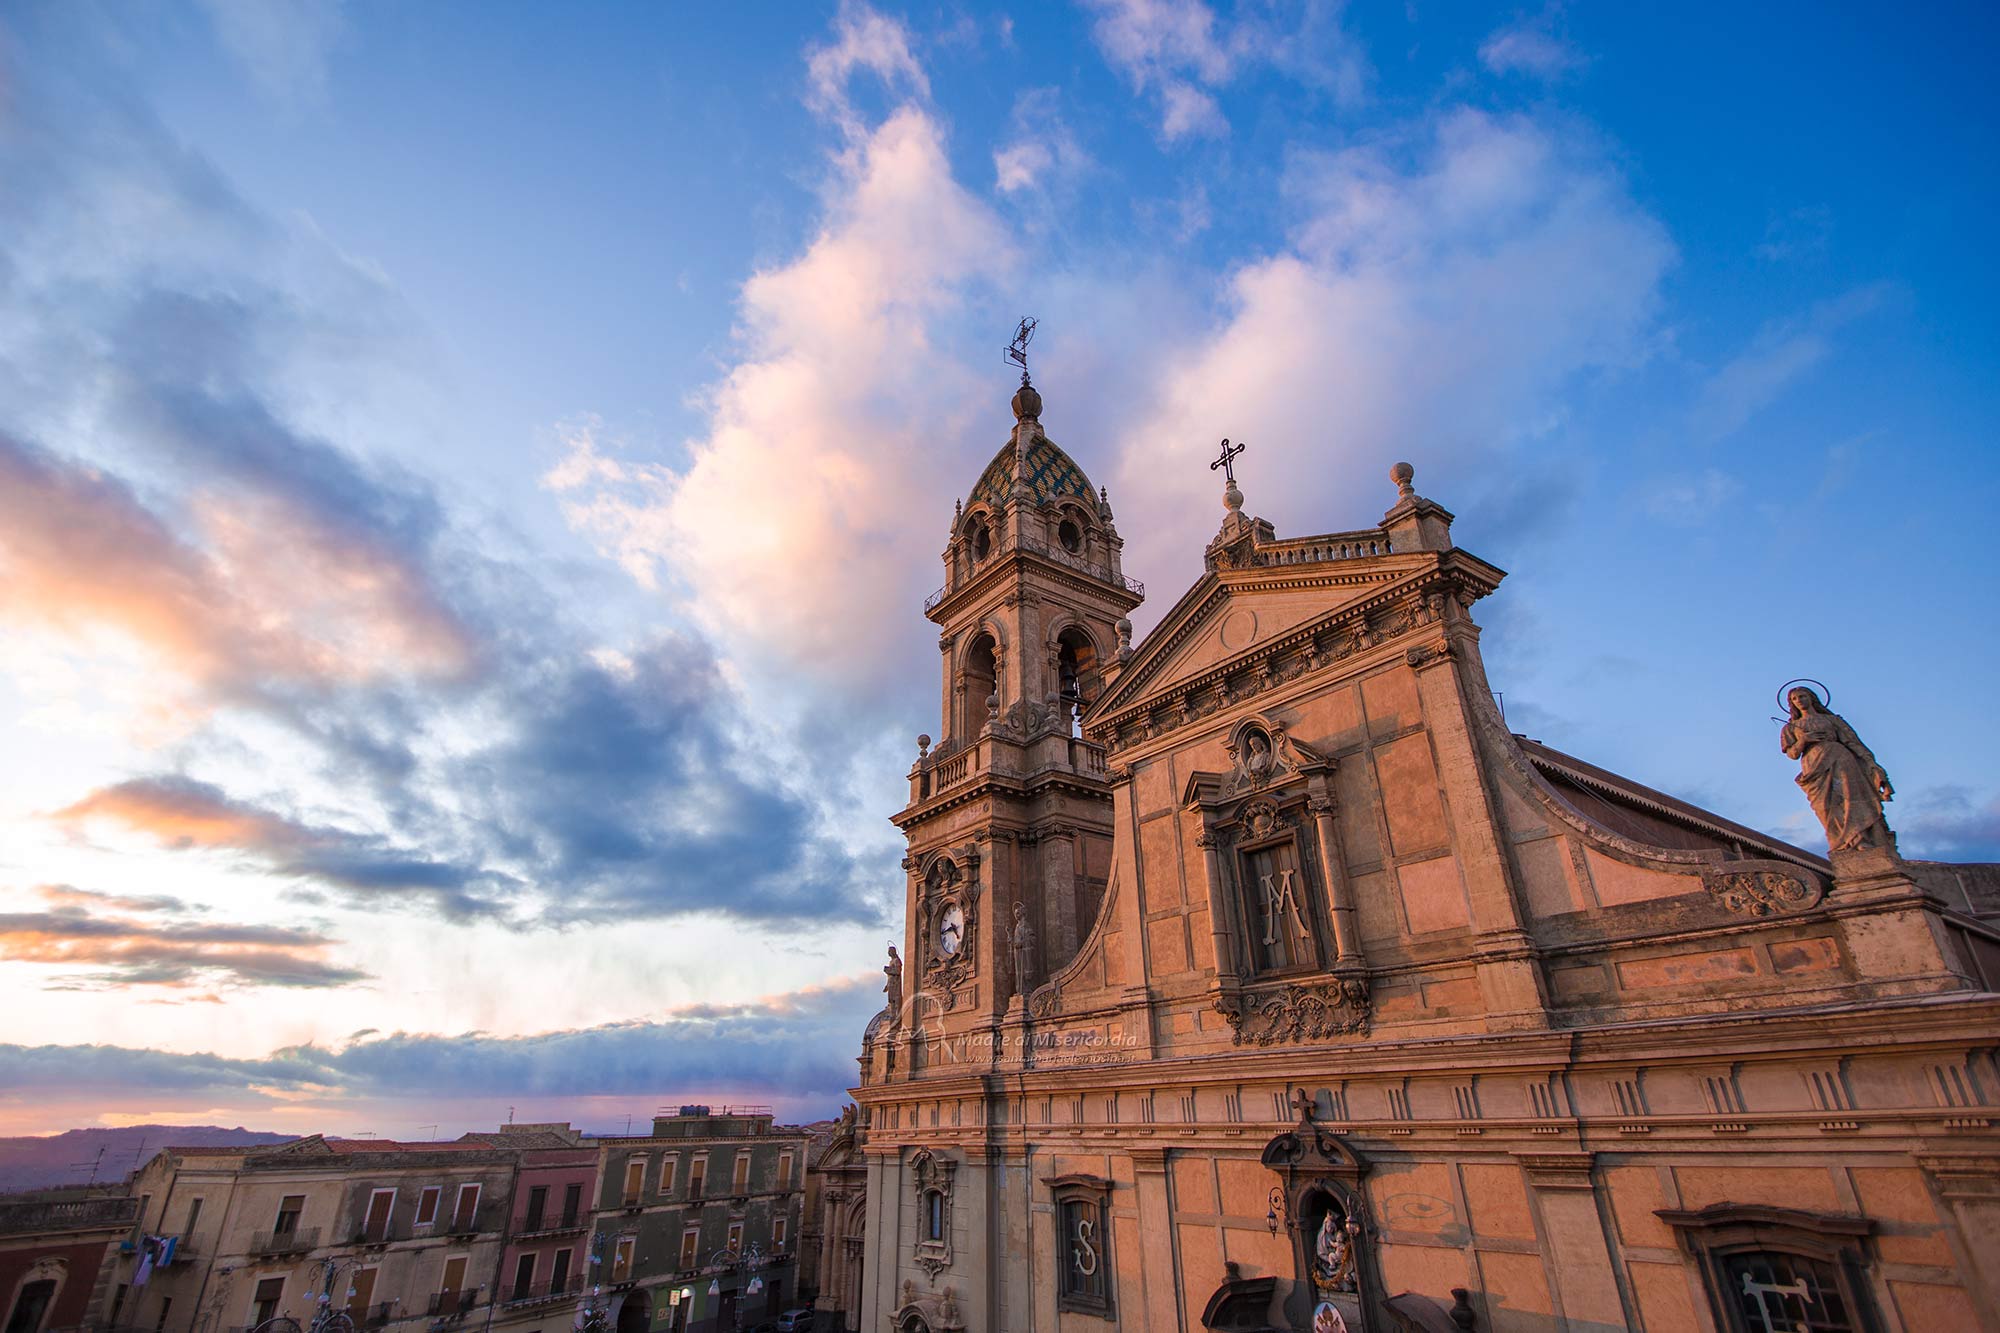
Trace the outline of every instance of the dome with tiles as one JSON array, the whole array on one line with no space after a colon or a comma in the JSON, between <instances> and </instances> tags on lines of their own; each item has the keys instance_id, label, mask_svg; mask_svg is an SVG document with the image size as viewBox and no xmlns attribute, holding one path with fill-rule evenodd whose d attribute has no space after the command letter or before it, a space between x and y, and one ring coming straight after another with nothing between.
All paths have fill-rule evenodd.
<instances>
[{"instance_id":1,"label":"dome with tiles","mask_svg":"<svg viewBox=\"0 0 2000 1333\"><path fill-rule=\"evenodd\" d=\"M1063 498L1074 498L1094 508L1097 495L1085 473L1064 451L1044 436L1037 434L1026 450L1027 482L1037 504L1048 504ZM1015 444L1010 441L1000 449L981 474L970 494L967 505L984 504L996 510L1005 505L1013 491L1017 459Z\"/></svg>"}]
</instances>

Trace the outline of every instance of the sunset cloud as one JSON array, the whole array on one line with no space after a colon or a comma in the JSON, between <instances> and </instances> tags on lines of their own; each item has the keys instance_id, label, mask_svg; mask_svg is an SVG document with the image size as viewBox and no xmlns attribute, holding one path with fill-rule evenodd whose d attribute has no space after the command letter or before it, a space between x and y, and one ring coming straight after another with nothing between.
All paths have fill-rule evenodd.
<instances>
[{"instance_id":1,"label":"sunset cloud","mask_svg":"<svg viewBox=\"0 0 2000 1333\"><path fill-rule=\"evenodd\" d=\"M126 985L340 987L369 979L365 972L329 961L327 955L335 941L323 934L301 928L176 919L183 906L174 899L122 899L86 893L67 886L45 886L38 891L49 904L49 911L0 913L0 960L52 966L63 970L46 982L47 988L112 988ZM90 910L95 902L121 906L136 915L117 916Z\"/></svg>"}]
</instances>

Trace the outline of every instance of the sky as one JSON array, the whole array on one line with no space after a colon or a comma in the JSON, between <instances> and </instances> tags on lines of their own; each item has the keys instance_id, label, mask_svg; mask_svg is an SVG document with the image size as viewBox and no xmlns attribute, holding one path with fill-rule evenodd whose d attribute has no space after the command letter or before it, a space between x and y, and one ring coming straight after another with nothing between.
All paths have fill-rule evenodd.
<instances>
[{"instance_id":1,"label":"sky","mask_svg":"<svg viewBox=\"0 0 2000 1333\"><path fill-rule=\"evenodd\" d=\"M1510 575L1477 611L1489 673L1513 729L1806 846L1824 846L1777 744L1774 690L1792 676L1822 680L1898 785L1890 815L1907 855L2000 860L1995 592L1978 570L2000 493L1994 19L1991 7L1354 5L1095 0L1073 4L409 5L312 0L26 1L0 11L0 1003L0 1134L159 1121L405 1137L549 1118L605 1129L684 1101L769 1103L799 1119L842 1104L903 902L896 810L919 732L938 732L934 629L922 618L953 507L1012 426L1004 344L1027 314L1047 430L1110 495L1148 628L1194 579L1222 509L1208 458L1230 436L1248 508L1288 536L1371 525L1393 501L1392 462L1457 515L1456 540Z\"/></svg>"}]
</instances>

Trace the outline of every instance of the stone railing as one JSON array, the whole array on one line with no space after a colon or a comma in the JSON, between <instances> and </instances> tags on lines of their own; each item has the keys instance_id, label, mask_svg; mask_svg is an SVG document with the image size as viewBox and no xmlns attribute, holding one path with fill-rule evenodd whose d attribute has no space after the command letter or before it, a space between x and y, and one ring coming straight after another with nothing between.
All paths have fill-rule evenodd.
<instances>
[{"instance_id":1,"label":"stone railing","mask_svg":"<svg viewBox=\"0 0 2000 1333\"><path fill-rule=\"evenodd\" d=\"M930 772L930 790L933 795L946 788L955 785L970 775L973 770L973 760L977 753L978 747L975 743L932 765Z\"/></svg>"},{"instance_id":2,"label":"stone railing","mask_svg":"<svg viewBox=\"0 0 2000 1333\"><path fill-rule=\"evenodd\" d=\"M1394 553L1388 533L1379 528L1298 538L1256 547L1250 562L1255 566L1280 566L1369 557Z\"/></svg>"},{"instance_id":3,"label":"stone railing","mask_svg":"<svg viewBox=\"0 0 2000 1333\"><path fill-rule=\"evenodd\" d=\"M51 1232L127 1226L136 1221L137 1199L129 1197L100 1197L57 1201L43 1200L25 1200L0 1203L0 1234Z\"/></svg>"}]
</instances>

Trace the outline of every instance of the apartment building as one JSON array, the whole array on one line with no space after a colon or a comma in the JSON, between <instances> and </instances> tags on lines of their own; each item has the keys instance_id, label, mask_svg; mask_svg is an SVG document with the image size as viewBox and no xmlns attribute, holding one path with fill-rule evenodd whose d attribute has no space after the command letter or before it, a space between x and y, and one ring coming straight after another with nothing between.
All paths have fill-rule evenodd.
<instances>
[{"instance_id":1,"label":"apartment building","mask_svg":"<svg viewBox=\"0 0 2000 1333\"><path fill-rule=\"evenodd\" d=\"M802 1129L775 1126L770 1108L685 1106L655 1118L649 1135L601 1139L593 1294L619 1333L704 1333L750 1327L798 1303L797 1241L809 1134Z\"/></svg>"}]
</instances>

